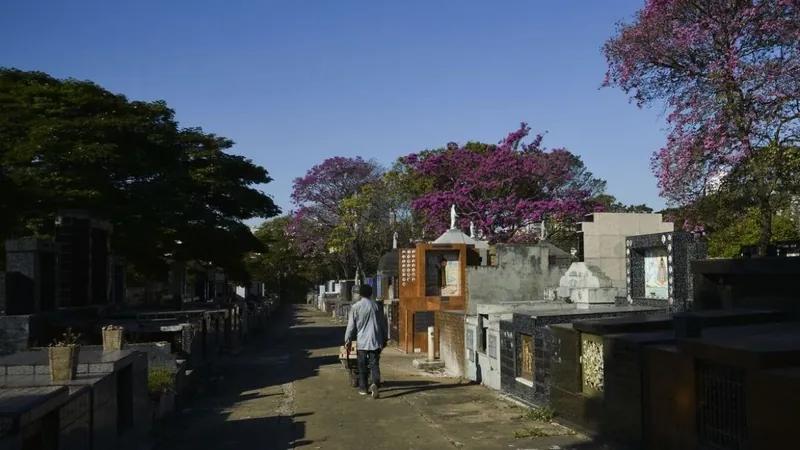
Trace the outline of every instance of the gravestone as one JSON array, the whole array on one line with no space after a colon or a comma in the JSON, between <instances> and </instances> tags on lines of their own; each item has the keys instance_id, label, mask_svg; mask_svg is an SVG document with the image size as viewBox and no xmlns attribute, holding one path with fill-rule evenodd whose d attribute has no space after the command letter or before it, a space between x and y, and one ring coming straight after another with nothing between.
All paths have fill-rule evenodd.
<instances>
[{"instance_id":1,"label":"gravestone","mask_svg":"<svg viewBox=\"0 0 800 450\"><path fill-rule=\"evenodd\" d=\"M616 289L612 287L612 280L608 277L596 266L582 262L576 262L571 264L565 275L560 278L557 296L562 299L566 299L575 304L577 309L588 309L593 306L614 306Z\"/></svg>"},{"instance_id":2,"label":"gravestone","mask_svg":"<svg viewBox=\"0 0 800 450\"><path fill-rule=\"evenodd\" d=\"M5 241L7 273L5 277L4 309L6 315L33 314L54 309L56 301L56 258L55 247L51 242L30 238Z\"/></svg>"},{"instance_id":3,"label":"gravestone","mask_svg":"<svg viewBox=\"0 0 800 450\"><path fill-rule=\"evenodd\" d=\"M59 214L56 220L55 242L59 248L57 268L59 307L75 307L106 304L110 295L111 267L109 247L112 227L109 223L94 219L90 214L80 211L67 211Z\"/></svg>"},{"instance_id":4,"label":"gravestone","mask_svg":"<svg viewBox=\"0 0 800 450\"><path fill-rule=\"evenodd\" d=\"M90 247L91 257L90 275L91 305L102 305L109 302L111 295L110 287L112 280L110 249L110 229L99 225L97 221L92 222Z\"/></svg>"},{"instance_id":5,"label":"gravestone","mask_svg":"<svg viewBox=\"0 0 800 450\"><path fill-rule=\"evenodd\" d=\"M111 302L117 304L124 304L126 297L126 262L123 257L114 255L112 258L111 269Z\"/></svg>"},{"instance_id":6,"label":"gravestone","mask_svg":"<svg viewBox=\"0 0 800 450\"><path fill-rule=\"evenodd\" d=\"M626 278L628 294L627 300L631 305L661 307L667 307L673 312L691 309L693 298L693 276L690 265L690 261L704 259L707 255L707 244L692 233L680 232L669 232L626 237Z\"/></svg>"}]
</instances>

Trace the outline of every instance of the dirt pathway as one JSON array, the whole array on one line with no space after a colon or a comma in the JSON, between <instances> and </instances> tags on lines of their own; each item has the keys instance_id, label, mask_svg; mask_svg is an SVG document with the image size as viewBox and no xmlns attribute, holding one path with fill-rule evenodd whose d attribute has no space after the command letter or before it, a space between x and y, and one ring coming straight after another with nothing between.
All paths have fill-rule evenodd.
<instances>
[{"instance_id":1,"label":"dirt pathway","mask_svg":"<svg viewBox=\"0 0 800 450\"><path fill-rule=\"evenodd\" d=\"M348 385L348 379L338 360L338 348L343 337L343 328L321 313L306 306L286 307L268 333L239 354L227 356L220 361L217 377L188 410L180 413L158 436L156 450L217 450L231 448L276 449L343 449L442 450L450 448L530 450L537 449L570 449L593 450L601 448L561 427L537 419L542 418L506 401L491 390L452 379L417 372L410 366L411 358L393 350L385 351L382 361L385 386L380 400L364 398Z\"/></svg>"}]
</instances>

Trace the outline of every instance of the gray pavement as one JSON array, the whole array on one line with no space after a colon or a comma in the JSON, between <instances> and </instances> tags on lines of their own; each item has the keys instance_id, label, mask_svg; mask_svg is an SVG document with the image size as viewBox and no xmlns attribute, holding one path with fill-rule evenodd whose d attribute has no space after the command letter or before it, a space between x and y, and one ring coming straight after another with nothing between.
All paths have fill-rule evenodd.
<instances>
[{"instance_id":1,"label":"gray pavement","mask_svg":"<svg viewBox=\"0 0 800 450\"><path fill-rule=\"evenodd\" d=\"M603 448L558 425L533 420L527 410L507 401L491 390L458 380L419 372L411 367L411 357L390 349L385 350L382 360L384 386L381 399L375 400L359 395L348 383L348 378L338 359L338 349L345 330L327 316L304 304L285 308L268 333L248 345L242 353L225 357L220 362L211 383L207 384L191 407L179 413L160 429L156 437L155 450L218 450L232 448L273 449L361 449L438 450L451 448L528 450L537 449L568 449L593 450Z\"/></svg>"}]
</instances>

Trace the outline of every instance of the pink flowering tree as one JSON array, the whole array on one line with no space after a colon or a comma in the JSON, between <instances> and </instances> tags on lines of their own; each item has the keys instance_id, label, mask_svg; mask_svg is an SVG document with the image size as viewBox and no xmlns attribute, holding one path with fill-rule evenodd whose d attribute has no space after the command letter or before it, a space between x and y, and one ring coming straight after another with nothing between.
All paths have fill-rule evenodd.
<instances>
[{"instance_id":1,"label":"pink flowering tree","mask_svg":"<svg viewBox=\"0 0 800 450\"><path fill-rule=\"evenodd\" d=\"M648 0L631 22L620 24L617 33L602 47L609 67L604 85L619 87L641 106L667 103L669 135L663 148L655 152L651 163L662 195L675 206L690 205L710 193L734 189L739 197L750 199L760 212L759 254L764 255L771 236L773 214L788 194L797 193L798 145L800 138L800 3L796 0Z\"/></svg>"},{"instance_id":2,"label":"pink flowering tree","mask_svg":"<svg viewBox=\"0 0 800 450\"><path fill-rule=\"evenodd\" d=\"M595 178L587 171L580 158L563 149L546 150L541 147L542 135L537 136L527 144L522 143L531 130L524 122L520 128L496 145L473 143L461 146L452 143L444 150L405 156L404 163L428 182L429 190L412 202L413 209L425 216L425 224L432 232L441 233L450 227L450 207L455 204L458 215L458 227L465 231L472 222L478 233L491 242L515 242L539 239L539 234L527 232L531 226L546 221L559 224L570 224L595 208L595 203L592 199L604 189L605 183Z\"/></svg>"},{"instance_id":3,"label":"pink flowering tree","mask_svg":"<svg viewBox=\"0 0 800 450\"><path fill-rule=\"evenodd\" d=\"M341 275L348 278L354 275L354 268L363 266L364 254L363 243L357 225L352 231L355 238L347 240L346 245L341 245L332 238L348 212L345 208L348 200L359 194L365 186L378 183L383 174L383 169L375 162L360 158L332 157L309 169L305 176L296 178L293 184L292 202L298 207L292 214L293 219L287 226L287 231L301 255L337 266Z\"/></svg>"}]
</instances>

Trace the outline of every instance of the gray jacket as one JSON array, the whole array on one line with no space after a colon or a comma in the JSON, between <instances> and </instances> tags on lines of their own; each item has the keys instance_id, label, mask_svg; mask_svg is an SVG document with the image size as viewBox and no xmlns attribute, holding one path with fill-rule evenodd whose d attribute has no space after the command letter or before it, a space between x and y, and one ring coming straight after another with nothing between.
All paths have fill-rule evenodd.
<instances>
[{"instance_id":1,"label":"gray jacket","mask_svg":"<svg viewBox=\"0 0 800 450\"><path fill-rule=\"evenodd\" d=\"M383 348L388 341L388 326L382 306L378 304L375 300L367 298L363 298L351 306L347 328L345 334L345 342L351 341L357 338L357 350L378 350Z\"/></svg>"}]
</instances>

